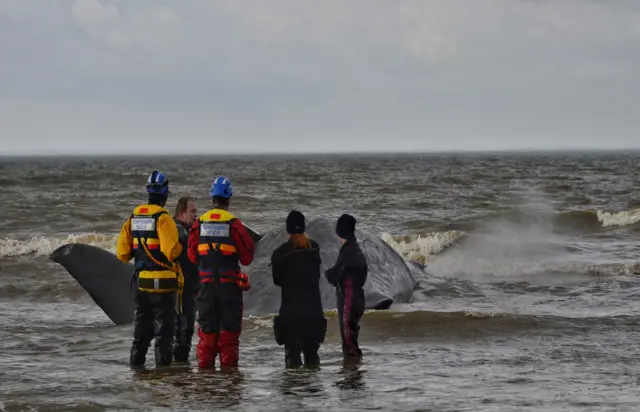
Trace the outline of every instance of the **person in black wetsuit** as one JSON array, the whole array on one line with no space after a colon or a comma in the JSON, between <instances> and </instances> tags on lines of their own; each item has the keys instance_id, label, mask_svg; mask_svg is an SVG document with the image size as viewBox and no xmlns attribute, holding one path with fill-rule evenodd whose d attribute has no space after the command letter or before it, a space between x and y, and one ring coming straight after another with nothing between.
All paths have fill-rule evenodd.
<instances>
[{"instance_id":1,"label":"person in black wetsuit","mask_svg":"<svg viewBox=\"0 0 640 412\"><path fill-rule=\"evenodd\" d=\"M179 239L183 249L178 259L181 267L184 278L184 288L182 298L182 305L183 313L177 316L176 322L175 339L173 353L175 362L187 362L190 354L192 339L194 333L195 323L195 303L200 281L199 282L198 268L189 260L187 251L188 245L189 230L197 217L197 209L195 199L191 197L186 196L179 198L175 210L174 220L178 229Z\"/></svg>"},{"instance_id":2,"label":"person in black wetsuit","mask_svg":"<svg viewBox=\"0 0 640 412\"><path fill-rule=\"evenodd\" d=\"M365 311L365 300L363 288L367 278L368 268L366 257L362 251L355 236L356 219L352 215L344 214L338 219L336 226L336 232L343 244L339 252L335 265L326 271L325 275L328 282L336 287L339 326L340 328L343 354L346 360L354 358L359 360L362 356L362 352L359 346L358 340L360 328L360 321Z\"/></svg>"},{"instance_id":3,"label":"person in black wetsuit","mask_svg":"<svg viewBox=\"0 0 640 412\"><path fill-rule=\"evenodd\" d=\"M302 366L301 351L304 355L304 366L316 366L320 365L319 350L320 344L324 341L326 330L326 325L319 287L321 261L318 244L304 234L305 228L305 218L303 214L294 210L288 216L286 222L286 229L290 236L288 241L279 246L272 254L271 261L273 283L281 288L281 304L278 316L274 317L274 333L278 344L285 346L285 364L288 368Z\"/></svg>"}]
</instances>

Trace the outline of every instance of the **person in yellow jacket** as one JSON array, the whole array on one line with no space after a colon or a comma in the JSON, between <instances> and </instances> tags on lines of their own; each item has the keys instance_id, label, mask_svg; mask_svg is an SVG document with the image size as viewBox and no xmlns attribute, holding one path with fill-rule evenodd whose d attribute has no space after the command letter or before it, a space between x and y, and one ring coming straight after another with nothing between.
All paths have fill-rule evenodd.
<instances>
[{"instance_id":1,"label":"person in yellow jacket","mask_svg":"<svg viewBox=\"0 0 640 412\"><path fill-rule=\"evenodd\" d=\"M116 254L119 260L127 262L134 258L136 288L135 293L135 315L132 346L130 352L130 365L143 367L151 340L155 338L155 364L166 366L171 364L177 313L176 307L180 308L180 298L184 281L180 267L176 260L182 252L177 226L169 212L164 208L169 194L168 180L164 174L153 170L147 182L148 203L136 207L131 215L122 226L117 242Z\"/></svg>"}]
</instances>

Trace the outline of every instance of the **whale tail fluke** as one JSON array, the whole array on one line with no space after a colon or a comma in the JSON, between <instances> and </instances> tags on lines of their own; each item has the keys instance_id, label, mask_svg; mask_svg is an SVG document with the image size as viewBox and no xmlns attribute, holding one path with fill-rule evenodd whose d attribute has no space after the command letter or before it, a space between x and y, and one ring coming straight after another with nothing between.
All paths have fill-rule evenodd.
<instances>
[{"instance_id":1,"label":"whale tail fluke","mask_svg":"<svg viewBox=\"0 0 640 412\"><path fill-rule=\"evenodd\" d=\"M122 262L112 253L91 245L76 243L62 245L49 255L49 259L63 266L66 270L85 290L92 299L103 311L114 324L119 325L131 324L134 319L134 303L131 285L133 270L133 265Z\"/></svg>"}]
</instances>

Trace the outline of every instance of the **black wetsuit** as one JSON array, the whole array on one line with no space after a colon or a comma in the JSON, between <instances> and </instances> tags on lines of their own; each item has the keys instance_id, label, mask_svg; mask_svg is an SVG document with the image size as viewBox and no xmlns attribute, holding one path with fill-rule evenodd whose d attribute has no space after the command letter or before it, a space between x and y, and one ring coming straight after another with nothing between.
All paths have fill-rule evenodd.
<instances>
[{"instance_id":1,"label":"black wetsuit","mask_svg":"<svg viewBox=\"0 0 640 412\"><path fill-rule=\"evenodd\" d=\"M185 362L188 360L191 348L191 344L195 326L195 303L200 283L197 266L190 261L187 254L188 244L189 227L185 222L175 219L179 234L180 243L182 244L183 250L178 259L183 273L184 279L183 299L182 306L183 314L176 317L175 341L173 354L176 362Z\"/></svg>"},{"instance_id":2,"label":"black wetsuit","mask_svg":"<svg viewBox=\"0 0 640 412\"><path fill-rule=\"evenodd\" d=\"M365 311L365 298L363 288L367 278L368 269L366 257L361 250L356 238L349 238L342 246L334 266L325 272L328 282L336 287L338 314L342 343L342 349L345 357L361 357L362 353L359 346L358 340L360 328L360 321Z\"/></svg>"},{"instance_id":3,"label":"black wetsuit","mask_svg":"<svg viewBox=\"0 0 640 412\"><path fill-rule=\"evenodd\" d=\"M281 288L281 304L278 316L274 320L274 330L277 342L285 347L285 363L288 368L302 365L301 353L303 353L305 365L318 365L320 361L318 352L320 344L324 341L326 326L319 286L321 258L319 252L319 245L311 239L311 248L295 249L291 241L285 242L273 252L271 259L273 283Z\"/></svg>"}]
</instances>

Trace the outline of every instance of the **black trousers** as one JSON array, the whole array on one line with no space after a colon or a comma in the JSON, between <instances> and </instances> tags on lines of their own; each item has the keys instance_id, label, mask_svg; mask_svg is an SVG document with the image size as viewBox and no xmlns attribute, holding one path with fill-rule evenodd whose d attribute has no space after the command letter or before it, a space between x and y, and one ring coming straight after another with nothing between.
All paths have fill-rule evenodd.
<instances>
[{"instance_id":1,"label":"black trousers","mask_svg":"<svg viewBox=\"0 0 640 412\"><path fill-rule=\"evenodd\" d=\"M312 340L307 340L305 341L298 341L285 343L285 364L287 368L294 368L302 365L302 359L301 354L304 354L304 366L317 366L320 364L319 349L320 345L316 342Z\"/></svg>"},{"instance_id":2,"label":"black trousers","mask_svg":"<svg viewBox=\"0 0 640 412\"><path fill-rule=\"evenodd\" d=\"M209 334L228 333L240 336L242 328L243 310L243 297L242 292L235 283L221 283L217 284L213 283L203 283L200 288L200 293L196 300L196 306L198 313L198 323L203 332Z\"/></svg>"},{"instance_id":3,"label":"black trousers","mask_svg":"<svg viewBox=\"0 0 640 412\"><path fill-rule=\"evenodd\" d=\"M307 366L318 366L320 363L319 351L320 345L324 340L326 332L326 320L321 312L318 316L305 318L301 318L291 317L287 318L279 315L274 318L274 331L277 343L281 345L284 344L285 354L285 364L287 368L297 367L302 365L302 359L301 355L304 355L304 364Z\"/></svg>"},{"instance_id":4,"label":"black trousers","mask_svg":"<svg viewBox=\"0 0 640 412\"><path fill-rule=\"evenodd\" d=\"M177 316L176 320L175 341L173 354L175 362L186 362L190 354L192 339L194 334L196 313L195 307L199 283L199 278L194 281L190 281L186 283L183 292L183 299L182 314Z\"/></svg>"},{"instance_id":5,"label":"black trousers","mask_svg":"<svg viewBox=\"0 0 640 412\"><path fill-rule=\"evenodd\" d=\"M351 282L345 282L344 288L337 295L338 318L342 343L342 349L344 357L362 357L362 352L359 346L359 342L360 322L365 310L365 301L363 291L359 290L354 291L351 286Z\"/></svg>"},{"instance_id":6,"label":"black trousers","mask_svg":"<svg viewBox=\"0 0 640 412\"><path fill-rule=\"evenodd\" d=\"M151 342L155 337L155 360L157 365L170 365L172 358L173 341L174 337L176 320L175 303L175 293L157 293L143 292L135 288L135 314L133 336L133 341L130 352L130 365L135 366L141 366L145 364L147 352Z\"/></svg>"}]
</instances>

